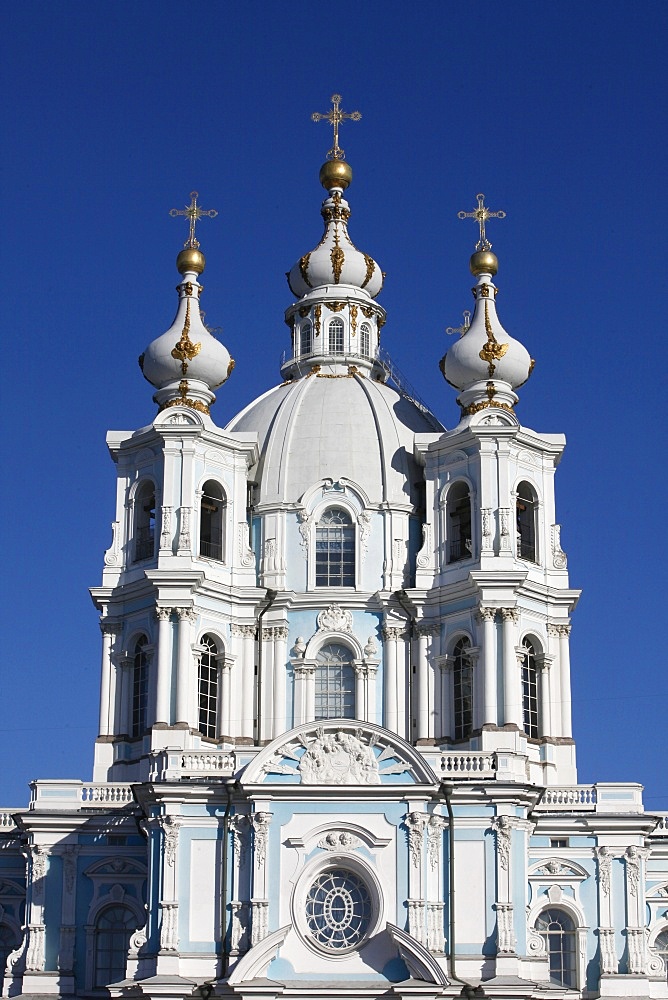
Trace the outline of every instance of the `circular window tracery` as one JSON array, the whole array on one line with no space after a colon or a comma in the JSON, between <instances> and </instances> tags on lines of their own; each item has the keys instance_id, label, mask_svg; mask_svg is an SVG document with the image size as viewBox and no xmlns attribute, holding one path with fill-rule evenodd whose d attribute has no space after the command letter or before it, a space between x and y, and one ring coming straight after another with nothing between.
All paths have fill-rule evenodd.
<instances>
[{"instance_id":1,"label":"circular window tracery","mask_svg":"<svg viewBox=\"0 0 668 1000\"><path fill-rule=\"evenodd\" d=\"M370 928L373 908L371 895L365 881L356 873L345 869L335 868L320 873L312 883L306 897L306 920L310 933L317 944L327 950L339 953L353 948L361 942Z\"/></svg>"}]
</instances>

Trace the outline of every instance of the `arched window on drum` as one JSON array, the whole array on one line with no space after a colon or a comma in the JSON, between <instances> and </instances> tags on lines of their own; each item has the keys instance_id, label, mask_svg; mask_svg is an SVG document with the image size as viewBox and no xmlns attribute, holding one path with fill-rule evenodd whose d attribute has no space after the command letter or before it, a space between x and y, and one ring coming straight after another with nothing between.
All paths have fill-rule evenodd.
<instances>
[{"instance_id":1,"label":"arched window on drum","mask_svg":"<svg viewBox=\"0 0 668 1000\"><path fill-rule=\"evenodd\" d=\"M315 720L337 718L355 718L355 673L353 665L353 654L347 647L339 643L329 643L321 648L316 657L315 682Z\"/></svg>"}]
</instances>

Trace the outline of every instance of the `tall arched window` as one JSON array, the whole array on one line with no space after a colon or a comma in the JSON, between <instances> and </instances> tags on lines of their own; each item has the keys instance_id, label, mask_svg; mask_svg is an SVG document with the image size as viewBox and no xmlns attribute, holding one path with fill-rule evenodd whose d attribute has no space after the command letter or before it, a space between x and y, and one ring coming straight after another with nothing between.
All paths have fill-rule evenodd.
<instances>
[{"instance_id":1,"label":"tall arched window","mask_svg":"<svg viewBox=\"0 0 668 1000\"><path fill-rule=\"evenodd\" d=\"M330 320L328 328L329 352L334 354L343 353L344 347L344 326L343 321L339 318Z\"/></svg>"},{"instance_id":2,"label":"tall arched window","mask_svg":"<svg viewBox=\"0 0 668 1000\"><path fill-rule=\"evenodd\" d=\"M312 352L312 324L308 321L303 323L300 329L300 355L306 355Z\"/></svg>"},{"instance_id":3,"label":"tall arched window","mask_svg":"<svg viewBox=\"0 0 668 1000\"><path fill-rule=\"evenodd\" d=\"M370 337L371 329L369 323L363 322L360 328L360 354L366 357L368 357L370 353Z\"/></svg>"},{"instance_id":4,"label":"tall arched window","mask_svg":"<svg viewBox=\"0 0 668 1000\"><path fill-rule=\"evenodd\" d=\"M538 690L538 674L536 660L536 653L533 643L526 637L522 643L524 653L521 670L522 674L523 718L524 730L529 737L535 738L539 737Z\"/></svg>"},{"instance_id":5,"label":"tall arched window","mask_svg":"<svg viewBox=\"0 0 668 1000\"><path fill-rule=\"evenodd\" d=\"M550 979L566 987L577 988L576 963L576 929L572 919L565 911L555 908L551 908L540 914L536 923L536 930L544 939L549 961Z\"/></svg>"},{"instance_id":6,"label":"tall arched window","mask_svg":"<svg viewBox=\"0 0 668 1000\"><path fill-rule=\"evenodd\" d=\"M125 979L127 955L131 936L138 927L137 918L127 906L115 905L102 910L97 920L95 930L95 963L94 984L95 988L107 986Z\"/></svg>"},{"instance_id":7,"label":"tall arched window","mask_svg":"<svg viewBox=\"0 0 668 1000\"><path fill-rule=\"evenodd\" d=\"M517 539L517 557L533 562L537 562L536 541L536 524L537 502L535 491L529 483L521 482L517 488L516 511Z\"/></svg>"},{"instance_id":8,"label":"tall arched window","mask_svg":"<svg viewBox=\"0 0 668 1000\"><path fill-rule=\"evenodd\" d=\"M216 641L209 634L202 637L198 676L199 731L208 738L216 738L218 725L218 676L219 668L217 658L218 653Z\"/></svg>"},{"instance_id":9,"label":"tall arched window","mask_svg":"<svg viewBox=\"0 0 668 1000\"><path fill-rule=\"evenodd\" d=\"M317 656L317 663L315 671L315 719L348 718L355 718L355 672L352 664L353 656L349 648L337 643L329 643L321 648Z\"/></svg>"},{"instance_id":10,"label":"tall arched window","mask_svg":"<svg viewBox=\"0 0 668 1000\"><path fill-rule=\"evenodd\" d=\"M223 557L223 542L225 507L225 497L221 485L211 479L205 483L203 488L200 506L200 534L199 551L201 556L212 559L222 561Z\"/></svg>"},{"instance_id":11,"label":"tall arched window","mask_svg":"<svg viewBox=\"0 0 668 1000\"><path fill-rule=\"evenodd\" d=\"M471 557L472 551L471 506L469 487L465 482L458 482L453 485L448 492L446 509L448 545L447 556L448 563L453 563Z\"/></svg>"},{"instance_id":12,"label":"tall arched window","mask_svg":"<svg viewBox=\"0 0 668 1000\"><path fill-rule=\"evenodd\" d=\"M332 507L324 512L316 528L316 587L355 587L355 530L348 512L338 507Z\"/></svg>"},{"instance_id":13,"label":"tall arched window","mask_svg":"<svg viewBox=\"0 0 668 1000\"><path fill-rule=\"evenodd\" d=\"M134 529L134 561L139 561L153 557L155 549L155 521L156 517L155 500L155 489L152 482L146 481L138 489L135 496Z\"/></svg>"},{"instance_id":14,"label":"tall arched window","mask_svg":"<svg viewBox=\"0 0 668 1000\"><path fill-rule=\"evenodd\" d=\"M131 734L133 738L141 737L146 731L147 727L148 685L148 658L145 648L148 643L146 636L142 635L135 643L132 656L132 697Z\"/></svg>"},{"instance_id":15,"label":"tall arched window","mask_svg":"<svg viewBox=\"0 0 668 1000\"><path fill-rule=\"evenodd\" d=\"M454 733L455 739L464 739L470 736L473 726L473 672L472 665L468 651L470 647L470 640L466 637L462 637L456 644L453 651L454 664L453 669L454 725Z\"/></svg>"}]
</instances>

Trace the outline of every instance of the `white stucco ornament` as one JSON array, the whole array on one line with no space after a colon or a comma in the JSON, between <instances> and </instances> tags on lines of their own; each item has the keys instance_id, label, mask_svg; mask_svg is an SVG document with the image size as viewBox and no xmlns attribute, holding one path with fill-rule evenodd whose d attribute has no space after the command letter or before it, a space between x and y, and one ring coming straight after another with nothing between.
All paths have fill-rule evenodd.
<instances>
[{"instance_id":1,"label":"white stucco ornament","mask_svg":"<svg viewBox=\"0 0 668 1000\"><path fill-rule=\"evenodd\" d=\"M358 737L343 731L329 734L320 729L316 738L301 757L298 767L303 784L320 785L380 784L379 767L377 759L371 747L363 743Z\"/></svg>"}]
</instances>

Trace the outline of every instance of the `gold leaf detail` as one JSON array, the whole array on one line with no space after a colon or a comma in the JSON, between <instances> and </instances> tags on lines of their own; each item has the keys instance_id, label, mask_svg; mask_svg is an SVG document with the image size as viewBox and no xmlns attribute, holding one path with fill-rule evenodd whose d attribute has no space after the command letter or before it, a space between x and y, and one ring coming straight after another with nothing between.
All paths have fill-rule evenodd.
<instances>
[{"instance_id":1,"label":"gold leaf detail","mask_svg":"<svg viewBox=\"0 0 668 1000\"><path fill-rule=\"evenodd\" d=\"M366 318L371 319L374 315L374 309L371 307L360 306L362 312Z\"/></svg>"},{"instance_id":2,"label":"gold leaf detail","mask_svg":"<svg viewBox=\"0 0 668 1000\"><path fill-rule=\"evenodd\" d=\"M319 304L314 307L314 319L315 335L320 336L321 322L322 308Z\"/></svg>"},{"instance_id":3,"label":"gold leaf detail","mask_svg":"<svg viewBox=\"0 0 668 1000\"><path fill-rule=\"evenodd\" d=\"M508 349L509 344L500 344L496 341L489 318L488 307L488 303L485 301L485 328L488 340L479 353L479 357L490 366L489 371L490 378L494 373L495 367L492 362L497 361L505 355Z\"/></svg>"},{"instance_id":4,"label":"gold leaf detail","mask_svg":"<svg viewBox=\"0 0 668 1000\"><path fill-rule=\"evenodd\" d=\"M345 307L346 303L344 302L332 301L334 302L325 302L325 304L330 311L334 312L338 312L342 311Z\"/></svg>"},{"instance_id":5,"label":"gold leaf detail","mask_svg":"<svg viewBox=\"0 0 668 1000\"><path fill-rule=\"evenodd\" d=\"M230 359L227 370L227 377L228 379L234 369L236 364L235 360L231 357L230 358Z\"/></svg>"},{"instance_id":6,"label":"gold leaf detail","mask_svg":"<svg viewBox=\"0 0 668 1000\"><path fill-rule=\"evenodd\" d=\"M361 288L363 288L367 285L373 274L375 261L369 255L363 254L365 260L366 266L366 272L364 280L361 285Z\"/></svg>"},{"instance_id":7,"label":"gold leaf detail","mask_svg":"<svg viewBox=\"0 0 668 1000\"><path fill-rule=\"evenodd\" d=\"M352 336L356 336L357 323L358 309L357 305L354 304L350 306L351 328Z\"/></svg>"},{"instance_id":8,"label":"gold leaf detail","mask_svg":"<svg viewBox=\"0 0 668 1000\"><path fill-rule=\"evenodd\" d=\"M528 374L529 377L531 375L534 369L536 364L536 360L533 358L530 359L530 364Z\"/></svg>"},{"instance_id":9,"label":"gold leaf detail","mask_svg":"<svg viewBox=\"0 0 668 1000\"><path fill-rule=\"evenodd\" d=\"M339 283L345 258L344 252L340 247L335 246L330 253L335 283Z\"/></svg>"},{"instance_id":10,"label":"gold leaf detail","mask_svg":"<svg viewBox=\"0 0 668 1000\"><path fill-rule=\"evenodd\" d=\"M188 366L187 362L190 361L200 353L201 349L201 342L194 343L189 339L190 321L190 300L188 299L187 303L185 320L181 338L174 348L171 352L171 356L176 360L181 361L181 367L183 375L187 374Z\"/></svg>"},{"instance_id":11,"label":"gold leaf detail","mask_svg":"<svg viewBox=\"0 0 668 1000\"><path fill-rule=\"evenodd\" d=\"M301 257L299 263L299 267L301 276L307 286L311 288L312 286L308 278L307 271L310 259L310 252Z\"/></svg>"},{"instance_id":12,"label":"gold leaf detail","mask_svg":"<svg viewBox=\"0 0 668 1000\"><path fill-rule=\"evenodd\" d=\"M304 318L309 314L310 310L310 306L304 306L299 308L299 314L301 318Z\"/></svg>"}]
</instances>

